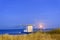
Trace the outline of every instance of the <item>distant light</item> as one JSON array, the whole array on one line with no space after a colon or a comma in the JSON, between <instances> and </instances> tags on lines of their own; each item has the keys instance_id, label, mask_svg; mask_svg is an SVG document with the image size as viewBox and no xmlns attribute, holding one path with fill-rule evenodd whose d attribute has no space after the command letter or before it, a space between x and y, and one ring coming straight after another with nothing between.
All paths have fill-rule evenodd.
<instances>
[{"instance_id":1,"label":"distant light","mask_svg":"<svg viewBox=\"0 0 60 40\"><path fill-rule=\"evenodd\" d=\"M40 23L39 26L40 29L43 29L44 28L44 24Z\"/></svg>"},{"instance_id":2,"label":"distant light","mask_svg":"<svg viewBox=\"0 0 60 40\"><path fill-rule=\"evenodd\" d=\"M28 32L25 28L24 32Z\"/></svg>"}]
</instances>

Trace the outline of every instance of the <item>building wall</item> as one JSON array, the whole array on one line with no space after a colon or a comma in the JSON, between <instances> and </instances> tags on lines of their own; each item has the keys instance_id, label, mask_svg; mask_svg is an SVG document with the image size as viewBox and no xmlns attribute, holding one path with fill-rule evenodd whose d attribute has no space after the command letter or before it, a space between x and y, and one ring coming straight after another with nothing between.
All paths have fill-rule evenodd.
<instances>
[{"instance_id":1,"label":"building wall","mask_svg":"<svg viewBox=\"0 0 60 40\"><path fill-rule=\"evenodd\" d=\"M28 33L29 32L33 32L33 26L32 25L28 25L27 28Z\"/></svg>"}]
</instances>

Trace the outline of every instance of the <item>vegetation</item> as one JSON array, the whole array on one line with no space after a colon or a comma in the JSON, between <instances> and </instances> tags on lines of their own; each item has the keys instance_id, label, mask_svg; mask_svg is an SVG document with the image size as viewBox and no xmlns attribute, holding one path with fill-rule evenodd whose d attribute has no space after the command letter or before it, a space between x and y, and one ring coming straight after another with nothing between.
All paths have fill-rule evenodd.
<instances>
[{"instance_id":1,"label":"vegetation","mask_svg":"<svg viewBox=\"0 0 60 40\"><path fill-rule=\"evenodd\" d=\"M36 33L31 33L31 34L24 34L24 35L8 35L8 34L0 35L0 40L60 40L60 34L58 34L56 33L54 34L54 32L56 32L56 31L59 32L58 30L60 30L58 29L58 30L55 30L55 31L53 30L48 33L48 32L47 33L44 33L39 31L39 32L36 32ZM52 32L50 33L50 32ZM51 33L53 33L51 34Z\"/></svg>"},{"instance_id":2,"label":"vegetation","mask_svg":"<svg viewBox=\"0 0 60 40\"><path fill-rule=\"evenodd\" d=\"M56 34L60 34L60 29L53 29L55 30L48 31L45 33Z\"/></svg>"}]
</instances>

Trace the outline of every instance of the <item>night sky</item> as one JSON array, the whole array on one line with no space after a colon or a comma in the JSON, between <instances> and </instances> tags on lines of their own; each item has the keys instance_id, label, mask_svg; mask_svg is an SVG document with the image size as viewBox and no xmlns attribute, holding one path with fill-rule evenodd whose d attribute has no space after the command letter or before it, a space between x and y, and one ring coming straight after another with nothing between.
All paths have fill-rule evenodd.
<instances>
[{"instance_id":1,"label":"night sky","mask_svg":"<svg viewBox=\"0 0 60 40\"><path fill-rule=\"evenodd\" d=\"M19 28L15 26L17 26L21 24L35 24L44 23L44 25L47 25L46 28L58 28L60 25L60 0L0 0L0 29L4 29L13 28Z\"/></svg>"}]
</instances>

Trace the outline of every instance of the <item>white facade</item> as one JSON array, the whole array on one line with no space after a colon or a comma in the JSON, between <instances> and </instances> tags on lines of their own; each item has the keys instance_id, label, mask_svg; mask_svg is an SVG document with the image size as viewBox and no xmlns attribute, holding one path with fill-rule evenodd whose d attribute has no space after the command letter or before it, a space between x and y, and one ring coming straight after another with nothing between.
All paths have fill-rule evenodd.
<instances>
[{"instance_id":1,"label":"white facade","mask_svg":"<svg viewBox=\"0 0 60 40\"><path fill-rule=\"evenodd\" d=\"M32 25L28 25L24 31L25 32L33 32L33 26Z\"/></svg>"},{"instance_id":2,"label":"white facade","mask_svg":"<svg viewBox=\"0 0 60 40\"><path fill-rule=\"evenodd\" d=\"M32 25L28 25L27 29L29 33L30 32L33 32L33 26Z\"/></svg>"}]
</instances>

